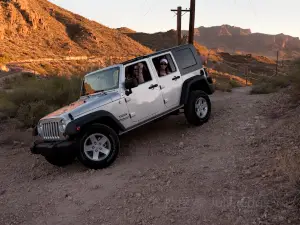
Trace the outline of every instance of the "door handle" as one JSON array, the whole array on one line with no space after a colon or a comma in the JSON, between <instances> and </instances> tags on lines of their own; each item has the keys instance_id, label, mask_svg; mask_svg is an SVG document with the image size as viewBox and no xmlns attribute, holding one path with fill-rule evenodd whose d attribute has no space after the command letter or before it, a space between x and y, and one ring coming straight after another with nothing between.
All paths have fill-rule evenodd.
<instances>
[{"instance_id":1,"label":"door handle","mask_svg":"<svg viewBox=\"0 0 300 225\"><path fill-rule=\"evenodd\" d=\"M153 89L159 86L157 85L159 84L152 84L149 88L149 89Z\"/></svg>"},{"instance_id":2,"label":"door handle","mask_svg":"<svg viewBox=\"0 0 300 225\"><path fill-rule=\"evenodd\" d=\"M180 78L180 76L176 76L172 78L172 80L176 80L175 81Z\"/></svg>"}]
</instances>

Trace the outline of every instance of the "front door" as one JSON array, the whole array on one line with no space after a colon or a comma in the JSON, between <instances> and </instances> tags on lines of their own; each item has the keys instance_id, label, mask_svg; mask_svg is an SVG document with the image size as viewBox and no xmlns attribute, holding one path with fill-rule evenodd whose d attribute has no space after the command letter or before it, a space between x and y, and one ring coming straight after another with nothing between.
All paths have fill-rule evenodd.
<instances>
[{"instance_id":1,"label":"front door","mask_svg":"<svg viewBox=\"0 0 300 225\"><path fill-rule=\"evenodd\" d=\"M128 96L125 97L125 102L126 100L130 116L133 122L136 123L142 122L160 113L164 109L164 105L162 95L155 75L150 69L148 60L141 60L143 61L136 62L127 66L125 70L125 76L132 76L136 77L139 84L138 86L132 89L132 93Z\"/></svg>"},{"instance_id":2,"label":"front door","mask_svg":"<svg viewBox=\"0 0 300 225\"><path fill-rule=\"evenodd\" d=\"M154 72L155 70L158 76L159 85L162 92L163 98L164 103L166 108L169 109L174 108L180 105L180 101L182 84L182 78L180 73L177 67L171 54L172 53L165 53L165 54L158 56L153 57L151 60L153 64L151 64L155 67Z\"/></svg>"}]
</instances>

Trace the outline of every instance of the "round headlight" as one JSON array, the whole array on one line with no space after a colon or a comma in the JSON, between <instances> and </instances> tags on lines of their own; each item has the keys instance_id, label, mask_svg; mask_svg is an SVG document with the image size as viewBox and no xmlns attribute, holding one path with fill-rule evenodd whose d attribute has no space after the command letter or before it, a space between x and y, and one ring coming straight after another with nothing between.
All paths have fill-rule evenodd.
<instances>
[{"instance_id":1,"label":"round headlight","mask_svg":"<svg viewBox=\"0 0 300 225\"><path fill-rule=\"evenodd\" d=\"M39 135L41 135L43 130L42 124L39 122L37 126L37 130Z\"/></svg>"},{"instance_id":2,"label":"round headlight","mask_svg":"<svg viewBox=\"0 0 300 225\"><path fill-rule=\"evenodd\" d=\"M66 128L66 121L63 119L62 119L59 124L59 130L62 134L65 130Z\"/></svg>"}]
</instances>

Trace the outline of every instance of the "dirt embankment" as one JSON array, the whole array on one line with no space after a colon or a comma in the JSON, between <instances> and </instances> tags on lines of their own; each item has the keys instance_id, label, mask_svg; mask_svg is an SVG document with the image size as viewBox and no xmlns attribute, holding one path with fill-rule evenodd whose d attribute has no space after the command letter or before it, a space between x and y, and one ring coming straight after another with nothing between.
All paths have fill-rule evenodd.
<instances>
[{"instance_id":1,"label":"dirt embankment","mask_svg":"<svg viewBox=\"0 0 300 225\"><path fill-rule=\"evenodd\" d=\"M213 108L211 121L201 127L192 127L187 124L183 115L170 117L139 129L121 138L122 152L118 160L108 169L96 171L88 170L78 163L62 169L49 165L43 158L30 155L26 141L22 144L17 142L12 145L2 145L0 155L0 213L0 224L20 224L24 225L43 224L98 224L212 224L233 225L268 224L299 224L299 216L295 209L296 200L290 178L287 174L280 153L284 153L287 147L299 148L299 141L293 140L299 137L299 114L294 120L290 117L296 109L287 112L286 102L281 94L269 95L247 95L248 88L236 89L231 93L216 93L212 96ZM274 107L279 102L283 108Z\"/></svg>"}]
</instances>

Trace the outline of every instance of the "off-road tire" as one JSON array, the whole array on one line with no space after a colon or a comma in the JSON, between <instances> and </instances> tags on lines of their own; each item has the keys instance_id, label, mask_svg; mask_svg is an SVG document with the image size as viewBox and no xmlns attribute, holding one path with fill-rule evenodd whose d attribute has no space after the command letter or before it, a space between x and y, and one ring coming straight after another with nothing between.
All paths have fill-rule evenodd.
<instances>
[{"instance_id":1,"label":"off-road tire","mask_svg":"<svg viewBox=\"0 0 300 225\"><path fill-rule=\"evenodd\" d=\"M116 132L111 128L105 125L101 124L96 124L89 126L83 133L79 141L80 146L77 157L82 164L91 169L102 169L107 167L111 165L116 159L118 155L120 147L120 143L119 138ZM84 150L84 146L86 139L87 139L94 134L101 134L108 138L111 145L111 150L109 154L108 154L106 158L100 161L94 161L90 159L89 159Z\"/></svg>"},{"instance_id":2,"label":"off-road tire","mask_svg":"<svg viewBox=\"0 0 300 225\"><path fill-rule=\"evenodd\" d=\"M60 167L64 167L73 163L76 157L76 154L72 154L68 155L64 154L54 154L56 155L46 156L45 157L46 161L53 165Z\"/></svg>"},{"instance_id":3,"label":"off-road tire","mask_svg":"<svg viewBox=\"0 0 300 225\"><path fill-rule=\"evenodd\" d=\"M205 123L209 120L211 113L211 104L209 96L204 92L199 90L195 91L193 91L189 94L189 98L187 102L184 107L184 113L187 120L190 124L197 126L199 126ZM202 118L199 117L196 112L196 101L200 98L206 99L205 100L207 104L207 111L206 115Z\"/></svg>"}]
</instances>

